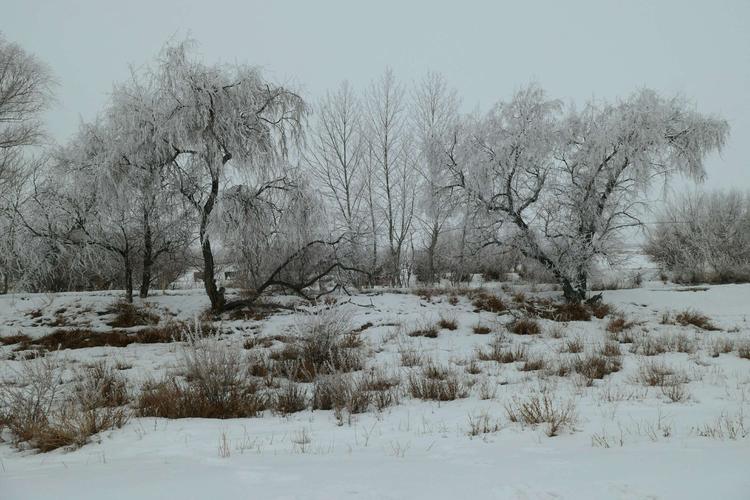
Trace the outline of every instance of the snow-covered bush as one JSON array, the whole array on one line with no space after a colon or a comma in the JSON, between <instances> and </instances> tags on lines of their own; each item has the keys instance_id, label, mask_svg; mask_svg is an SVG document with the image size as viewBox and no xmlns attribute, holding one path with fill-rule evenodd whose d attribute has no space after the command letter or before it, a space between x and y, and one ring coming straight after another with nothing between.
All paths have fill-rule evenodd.
<instances>
[{"instance_id":1,"label":"snow-covered bush","mask_svg":"<svg viewBox=\"0 0 750 500\"><path fill-rule=\"evenodd\" d=\"M708 282L713 283L742 282L750 281L750 194L737 191L715 191L684 194L670 201L658 217L659 222L650 233L644 251L669 273L674 281L684 283Z\"/></svg>"}]
</instances>

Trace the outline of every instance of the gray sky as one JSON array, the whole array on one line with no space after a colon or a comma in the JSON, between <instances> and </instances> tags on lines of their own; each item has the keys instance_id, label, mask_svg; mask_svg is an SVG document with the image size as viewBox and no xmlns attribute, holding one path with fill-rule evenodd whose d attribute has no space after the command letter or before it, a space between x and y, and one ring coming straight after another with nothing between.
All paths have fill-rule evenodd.
<instances>
[{"instance_id":1,"label":"gray sky","mask_svg":"<svg viewBox=\"0 0 750 500\"><path fill-rule=\"evenodd\" d=\"M527 82L537 80L551 96L580 103L591 97L613 99L644 85L671 94L680 93L694 100L701 111L720 114L731 122L731 137L725 151L707 162L710 187L750 187L750 161L744 149L750 141L750 0L721 1L492 1L301 1L137 0L123 1L5 0L0 10L0 29L9 40L17 42L51 65L58 80L58 105L49 113L48 122L53 137L62 142L76 129L79 119L91 119L102 106L113 83L128 77L128 65L149 62L169 37L191 34L200 44L199 51L207 61L240 61L261 65L272 79L296 84L308 98L316 98L345 78L360 89L389 64L403 82L417 80L428 69L439 71L458 89L466 109L485 108Z\"/></svg>"}]
</instances>

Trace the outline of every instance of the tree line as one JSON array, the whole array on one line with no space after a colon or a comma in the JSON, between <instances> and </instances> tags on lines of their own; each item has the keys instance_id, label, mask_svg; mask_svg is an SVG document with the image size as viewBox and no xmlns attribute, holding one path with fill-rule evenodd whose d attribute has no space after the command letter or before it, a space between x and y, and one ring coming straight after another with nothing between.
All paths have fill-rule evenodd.
<instances>
[{"instance_id":1,"label":"tree line","mask_svg":"<svg viewBox=\"0 0 750 500\"><path fill-rule=\"evenodd\" d=\"M0 186L2 192L0 265L6 289L63 290L123 286L128 300L148 296L150 288L198 265L212 309L217 312L246 304L267 291L279 288L309 297L338 288L433 283L445 277L457 283L474 273L514 269L537 270L558 282L567 301L585 301L591 268L616 256L625 230L640 226L653 188L679 175L702 180L706 155L721 149L729 134L725 120L698 112L690 101L642 88L615 102L591 100L579 108L549 97L537 84L526 85L485 112L462 113L459 95L440 74L430 73L408 87L388 69L361 92L345 82L312 104L293 89L270 81L258 68L244 64L209 64L196 57L194 41L168 44L150 64L114 86L103 110L63 145L47 145L40 116L50 103L55 82L47 67L16 44L0 40ZM228 300L216 274L231 263L235 280L247 291L240 300Z\"/></svg>"}]
</instances>

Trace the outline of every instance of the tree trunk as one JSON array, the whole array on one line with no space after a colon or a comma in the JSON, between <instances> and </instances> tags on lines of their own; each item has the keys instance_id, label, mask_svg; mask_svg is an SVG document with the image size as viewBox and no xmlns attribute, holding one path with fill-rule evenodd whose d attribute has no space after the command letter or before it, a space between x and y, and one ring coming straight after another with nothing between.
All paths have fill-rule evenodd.
<instances>
[{"instance_id":1,"label":"tree trunk","mask_svg":"<svg viewBox=\"0 0 750 500\"><path fill-rule=\"evenodd\" d=\"M3 283L2 294L7 294L9 289L9 277L7 272L3 272Z\"/></svg>"},{"instance_id":2,"label":"tree trunk","mask_svg":"<svg viewBox=\"0 0 750 500\"><path fill-rule=\"evenodd\" d=\"M204 287L210 301L212 311L217 312L221 311L224 307L225 301L223 290L217 288L215 276L215 268L210 240L206 235L201 245L204 264L203 269L203 273Z\"/></svg>"},{"instance_id":3,"label":"tree trunk","mask_svg":"<svg viewBox=\"0 0 750 500\"><path fill-rule=\"evenodd\" d=\"M210 239L207 233L210 216L218 196L219 188L219 178L213 169L209 169L212 173L211 191L201 211L201 221L199 235L203 260L203 273L204 287L211 304L211 310L214 312L221 312L225 304L224 289L217 287L215 276L215 265L211 246ZM225 154L222 160L222 165L231 159L231 155Z\"/></svg>"},{"instance_id":4,"label":"tree trunk","mask_svg":"<svg viewBox=\"0 0 750 500\"><path fill-rule=\"evenodd\" d=\"M430 241L429 245L427 249L427 259L428 271L427 275L428 281L432 284L436 282L436 278L435 265L434 261L435 259L435 252L438 242L439 232L436 224L432 229L430 237Z\"/></svg>"},{"instance_id":5,"label":"tree trunk","mask_svg":"<svg viewBox=\"0 0 750 500\"><path fill-rule=\"evenodd\" d=\"M133 303L133 272L132 265L129 253L127 253L123 255L124 265L124 272L126 301L129 303Z\"/></svg>"},{"instance_id":6,"label":"tree trunk","mask_svg":"<svg viewBox=\"0 0 750 500\"><path fill-rule=\"evenodd\" d=\"M142 272L139 296L141 298L147 298L149 292L151 280L151 273L153 261L153 246L151 230L149 218L147 210L144 210L144 217L143 221L144 227L144 240L143 253Z\"/></svg>"}]
</instances>

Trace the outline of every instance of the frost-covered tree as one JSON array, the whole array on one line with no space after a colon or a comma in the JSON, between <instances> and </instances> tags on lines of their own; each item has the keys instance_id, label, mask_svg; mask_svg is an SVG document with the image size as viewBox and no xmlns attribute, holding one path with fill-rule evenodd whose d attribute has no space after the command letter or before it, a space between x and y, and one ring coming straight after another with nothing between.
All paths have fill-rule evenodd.
<instances>
[{"instance_id":1,"label":"frost-covered tree","mask_svg":"<svg viewBox=\"0 0 750 500\"><path fill-rule=\"evenodd\" d=\"M590 102L581 111L571 110L562 123L562 148L556 155L556 175L551 190L555 202L543 214L545 239L553 243L558 258L557 264L569 279L572 290L564 283L567 298L581 301L585 296L590 266L594 258L612 259L612 245L617 244L623 229L642 226L641 208L649 199L649 192L657 182L667 183L673 175L682 175L698 181L705 176L704 161L708 154L721 149L728 135L728 123L722 119L701 114L684 98L664 98L652 90L644 89L615 104Z\"/></svg>"},{"instance_id":2,"label":"frost-covered tree","mask_svg":"<svg viewBox=\"0 0 750 500\"><path fill-rule=\"evenodd\" d=\"M18 204L18 196L27 173L38 160L30 157L29 151L31 147L40 145L44 138L44 129L40 116L50 103L52 95L53 77L48 67L18 45L7 41L0 32L0 229L4 237L0 240L0 272L2 276L2 293L7 292L11 274L18 270L20 254L16 252L21 248L22 244L18 239L23 231L18 225L17 215L13 207Z\"/></svg>"},{"instance_id":3,"label":"frost-covered tree","mask_svg":"<svg viewBox=\"0 0 750 500\"><path fill-rule=\"evenodd\" d=\"M215 275L214 252L211 241L215 209L219 200L222 183L227 182L231 174L230 169L260 171L287 154L290 139L299 134L306 109L305 104L298 95L284 87L273 84L265 79L257 68L241 64L229 66L203 64L191 55L189 42L166 47L153 74L157 83L159 102L168 109L162 137L179 156L171 168L171 175L179 190L197 215L197 230L203 261L203 281L213 310L221 310L225 302L223 290L218 288Z\"/></svg>"},{"instance_id":4,"label":"frost-covered tree","mask_svg":"<svg viewBox=\"0 0 750 500\"><path fill-rule=\"evenodd\" d=\"M448 153L455 186L465 189L479 212L466 216L483 234L483 245L511 245L552 269L556 264L546 252L545 244L535 224L538 204L542 198L555 165L553 155L559 143L558 122L561 105L558 101L548 99L543 91L534 85L517 92L508 103L499 103L487 114L466 125L467 130L461 141L452 145ZM561 281L566 278L559 269L557 276Z\"/></svg>"},{"instance_id":5,"label":"frost-covered tree","mask_svg":"<svg viewBox=\"0 0 750 500\"><path fill-rule=\"evenodd\" d=\"M112 131L111 136L113 140L106 145L106 167L117 181L117 189L125 194L138 213L140 242L139 246L141 275L139 297L147 298L153 278L153 267L166 257L173 257L186 249L191 239L192 212L169 179L168 173L177 160L178 153L162 137L168 117L157 93L148 85L153 83L134 74L133 79L126 84L116 86L104 118Z\"/></svg>"},{"instance_id":6,"label":"frost-covered tree","mask_svg":"<svg viewBox=\"0 0 750 500\"><path fill-rule=\"evenodd\" d=\"M340 256L350 266L365 268L366 237L373 232L368 228L367 213L367 173L364 158L365 143L363 138L361 108L358 99L347 82L343 82L335 92L326 94L317 107L315 124L308 138L308 143L305 154L305 164L313 175L316 183L320 188L329 208L330 223L334 234L342 234L344 241L348 247Z\"/></svg>"},{"instance_id":7,"label":"frost-covered tree","mask_svg":"<svg viewBox=\"0 0 750 500\"><path fill-rule=\"evenodd\" d=\"M113 264L120 278L117 282L122 283L126 291L126 299L132 302L134 261L138 243L138 226L132 204L126 192L120 189L118 178L107 167L107 145L112 141L111 130L98 123L82 125L80 132L65 146L31 175L30 185L17 211L24 228L41 249L45 247L50 251L45 257L48 272L53 272L59 262L71 261L81 266L98 265L100 273L102 263Z\"/></svg>"},{"instance_id":8,"label":"frost-covered tree","mask_svg":"<svg viewBox=\"0 0 750 500\"><path fill-rule=\"evenodd\" d=\"M448 159L446 153L456 134L459 120L458 109L459 102L456 91L449 89L441 74L429 72L414 92L414 102L412 107L413 123L418 145L418 169L421 179L418 219L425 239L425 268L424 279L429 282L434 282L438 277L438 271L445 267L437 262L437 251L441 236L449 219L455 215L459 199L451 189L443 189L449 180Z\"/></svg>"},{"instance_id":9,"label":"frost-covered tree","mask_svg":"<svg viewBox=\"0 0 750 500\"><path fill-rule=\"evenodd\" d=\"M728 127L725 121L701 115L682 99L666 99L649 90L643 90L616 104L589 103L581 111L571 110L563 116L560 103L547 99L543 91L534 85L518 92L509 103L501 103L477 123L471 137L462 147L453 149L451 155L455 185L464 187L489 217L489 243L509 244L551 271L560 284L567 300L577 302L586 298L589 271L596 258L611 258L611 247L623 229L641 224L637 210L657 178L667 180L676 173L698 178L704 176L703 161L707 154L720 148L726 139Z\"/></svg>"},{"instance_id":10,"label":"frost-covered tree","mask_svg":"<svg viewBox=\"0 0 750 500\"><path fill-rule=\"evenodd\" d=\"M365 131L367 142L367 151L364 159L368 164L369 184L368 197L371 197L372 217L375 221L375 209L379 207L383 223L388 253L385 265L387 275L392 285L400 286L402 282L401 269L404 245L411 232L414 215L416 191L416 155L414 149L414 141L408 130L405 90L396 80L392 72L389 68L379 79L373 82L366 97L366 108Z\"/></svg>"}]
</instances>

